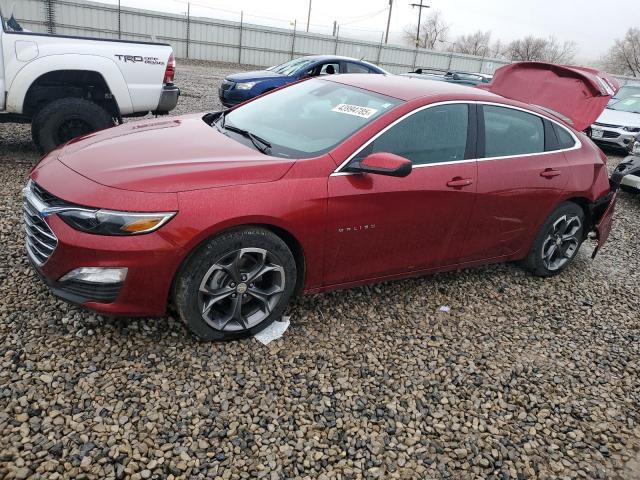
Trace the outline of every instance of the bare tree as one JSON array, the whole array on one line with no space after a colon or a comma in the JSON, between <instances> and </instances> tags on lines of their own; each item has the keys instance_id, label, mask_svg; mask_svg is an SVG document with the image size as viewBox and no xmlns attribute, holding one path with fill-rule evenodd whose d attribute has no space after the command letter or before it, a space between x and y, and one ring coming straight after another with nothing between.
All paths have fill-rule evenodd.
<instances>
[{"instance_id":1,"label":"bare tree","mask_svg":"<svg viewBox=\"0 0 640 480\"><path fill-rule=\"evenodd\" d=\"M551 63L562 64L570 63L574 60L576 53L576 43L572 41L566 41L561 43L554 37L550 37L547 41L544 57L544 61Z\"/></svg>"},{"instance_id":2,"label":"bare tree","mask_svg":"<svg viewBox=\"0 0 640 480\"><path fill-rule=\"evenodd\" d=\"M441 42L446 40L450 26L444 20L441 12L436 10L432 12L422 20L420 31L420 36L417 47L436 50ZM417 24L405 27L403 36L406 43L416 46Z\"/></svg>"},{"instance_id":3,"label":"bare tree","mask_svg":"<svg viewBox=\"0 0 640 480\"><path fill-rule=\"evenodd\" d=\"M478 56L488 56L490 51L491 31L484 31L478 30L477 32L467 35L462 35L458 36L454 43L454 51L460 53Z\"/></svg>"},{"instance_id":4,"label":"bare tree","mask_svg":"<svg viewBox=\"0 0 640 480\"><path fill-rule=\"evenodd\" d=\"M604 61L606 69L614 73L624 75L628 75L636 77L640 77L640 28L630 28L623 39L616 40L615 44L609 51Z\"/></svg>"},{"instance_id":5,"label":"bare tree","mask_svg":"<svg viewBox=\"0 0 640 480\"><path fill-rule=\"evenodd\" d=\"M569 41L560 44L553 36L547 39L531 36L512 41L507 47L505 54L508 59L512 61L543 61L553 63L569 63L574 60L576 49L576 43Z\"/></svg>"},{"instance_id":6,"label":"bare tree","mask_svg":"<svg viewBox=\"0 0 640 480\"><path fill-rule=\"evenodd\" d=\"M506 52L508 58L513 61L540 61L543 59L545 46L545 40L541 38L537 38L532 36L528 36L524 38L512 41L508 46Z\"/></svg>"},{"instance_id":7,"label":"bare tree","mask_svg":"<svg viewBox=\"0 0 640 480\"><path fill-rule=\"evenodd\" d=\"M499 59L507 59L507 45L503 44L499 39L491 45L489 49L489 57Z\"/></svg>"}]
</instances>

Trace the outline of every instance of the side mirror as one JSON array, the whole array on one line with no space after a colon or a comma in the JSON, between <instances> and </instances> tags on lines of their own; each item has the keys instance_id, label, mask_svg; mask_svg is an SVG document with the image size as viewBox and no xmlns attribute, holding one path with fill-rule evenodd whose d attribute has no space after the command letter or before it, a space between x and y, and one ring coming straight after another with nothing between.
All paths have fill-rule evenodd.
<instances>
[{"instance_id":1,"label":"side mirror","mask_svg":"<svg viewBox=\"0 0 640 480\"><path fill-rule=\"evenodd\" d=\"M411 161L403 157L391 153L383 152L377 152L369 155L358 162L352 163L345 171L356 173L366 173L375 174L398 177L406 177L412 172L412 165Z\"/></svg>"}]
</instances>

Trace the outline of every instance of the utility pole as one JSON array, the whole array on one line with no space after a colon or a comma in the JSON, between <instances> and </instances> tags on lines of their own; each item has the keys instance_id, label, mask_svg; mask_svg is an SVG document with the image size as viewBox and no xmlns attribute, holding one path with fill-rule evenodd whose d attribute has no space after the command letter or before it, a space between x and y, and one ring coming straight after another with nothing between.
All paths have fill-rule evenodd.
<instances>
[{"instance_id":1,"label":"utility pole","mask_svg":"<svg viewBox=\"0 0 640 480\"><path fill-rule=\"evenodd\" d=\"M420 0L419 4L414 3L410 5L413 7L418 7L419 9L418 25L417 29L416 40L416 48L418 48L420 41L420 33L421 17L422 9L425 8L429 8L431 7L427 5L423 5L423 0Z\"/></svg>"},{"instance_id":2,"label":"utility pole","mask_svg":"<svg viewBox=\"0 0 640 480\"><path fill-rule=\"evenodd\" d=\"M311 10L312 0L309 0L308 15L307 22L306 31L309 32L309 28L310 20Z\"/></svg>"},{"instance_id":3,"label":"utility pole","mask_svg":"<svg viewBox=\"0 0 640 480\"><path fill-rule=\"evenodd\" d=\"M384 42L385 44L388 43L388 39L390 24L391 16L392 12L393 0L389 0L389 9L387 25L386 30L385 38Z\"/></svg>"}]
</instances>

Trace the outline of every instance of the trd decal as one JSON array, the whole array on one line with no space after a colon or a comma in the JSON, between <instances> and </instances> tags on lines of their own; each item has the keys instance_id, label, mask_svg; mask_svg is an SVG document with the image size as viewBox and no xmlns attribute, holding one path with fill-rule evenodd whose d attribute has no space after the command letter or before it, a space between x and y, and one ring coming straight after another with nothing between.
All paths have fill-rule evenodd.
<instances>
[{"instance_id":1,"label":"trd decal","mask_svg":"<svg viewBox=\"0 0 640 480\"><path fill-rule=\"evenodd\" d=\"M363 225L358 225L350 227L341 227L337 229L339 233L347 233L363 231L371 230L375 229L376 225L374 224L367 224Z\"/></svg>"},{"instance_id":2,"label":"trd decal","mask_svg":"<svg viewBox=\"0 0 640 480\"><path fill-rule=\"evenodd\" d=\"M156 65L165 65L165 62L161 61L156 57L148 57L129 55L121 55L117 54L114 56L124 63L142 63Z\"/></svg>"}]
</instances>

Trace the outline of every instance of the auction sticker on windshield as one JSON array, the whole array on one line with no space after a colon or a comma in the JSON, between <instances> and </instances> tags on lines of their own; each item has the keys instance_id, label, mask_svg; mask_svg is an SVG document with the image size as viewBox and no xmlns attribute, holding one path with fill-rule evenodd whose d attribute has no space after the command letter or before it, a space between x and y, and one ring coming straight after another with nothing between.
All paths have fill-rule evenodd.
<instances>
[{"instance_id":1,"label":"auction sticker on windshield","mask_svg":"<svg viewBox=\"0 0 640 480\"><path fill-rule=\"evenodd\" d=\"M331 111L357 116L363 118L369 118L377 112L377 109L373 109L371 108L354 105L346 104L339 104L331 110Z\"/></svg>"}]
</instances>

